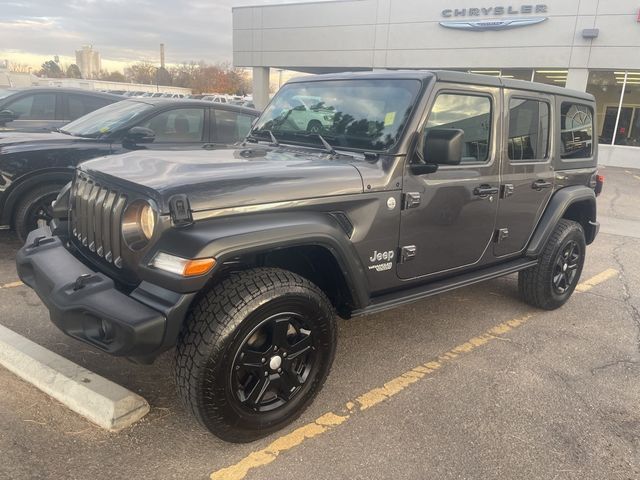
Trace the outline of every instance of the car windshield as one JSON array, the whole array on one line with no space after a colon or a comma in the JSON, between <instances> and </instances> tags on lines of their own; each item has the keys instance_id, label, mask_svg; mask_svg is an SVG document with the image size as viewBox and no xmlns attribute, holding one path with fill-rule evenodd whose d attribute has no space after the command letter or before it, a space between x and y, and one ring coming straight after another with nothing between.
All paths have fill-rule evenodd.
<instances>
[{"instance_id":1,"label":"car windshield","mask_svg":"<svg viewBox=\"0 0 640 480\"><path fill-rule=\"evenodd\" d=\"M134 100L127 100L114 103L94 111L66 125L61 131L76 136L93 138L108 134L118 129L133 119L145 113L153 108L153 105Z\"/></svg>"},{"instance_id":2,"label":"car windshield","mask_svg":"<svg viewBox=\"0 0 640 480\"><path fill-rule=\"evenodd\" d=\"M419 80L333 80L293 83L284 86L278 93L261 116L252 133L268 140L270 130L280 141L323 145L319 135L336 148L379 151L388 150L396 144L402 134L421 86Z\"/></svg>"}]
</instances>

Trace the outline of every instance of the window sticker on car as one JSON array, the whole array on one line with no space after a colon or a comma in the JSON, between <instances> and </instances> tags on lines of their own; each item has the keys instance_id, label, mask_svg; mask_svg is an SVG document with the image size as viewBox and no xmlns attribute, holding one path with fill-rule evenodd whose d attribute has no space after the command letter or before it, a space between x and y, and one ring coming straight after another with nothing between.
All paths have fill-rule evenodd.
<instances>
[{"instance_id":1,"label":"window sticker on car","mask_svg":"<svg viewBox=\"0 0 640 480\"><path fill-rule=\"evenodd\" d=\"M388 112L385 116L384 122L384 126L387 127L393 125L395 121L396 112Z\"/></svg>"}]
</instances>

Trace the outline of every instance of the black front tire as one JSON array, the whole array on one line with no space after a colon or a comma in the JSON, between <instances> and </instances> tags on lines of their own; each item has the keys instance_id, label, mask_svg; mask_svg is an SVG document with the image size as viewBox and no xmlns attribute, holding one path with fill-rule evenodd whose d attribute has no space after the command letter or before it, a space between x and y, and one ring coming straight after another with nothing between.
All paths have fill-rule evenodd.
<instances>
[{"instance_id":1,"label":"black front tire","mask_svg":"<svg viewBox=\"0 0 640 480\"><path fill-rule=\"evenodd\" d=\"M558 224L548 241L536 266L519 273L518 284L520 293L525 302L533 306L547 310L557 309L566 303L571 296L580 279L585 259L586 245L584 230L578 222L562 219Z\"/></svg>"},{"instance_id":2,"label":"black front tire","mask_svg":"<svg viewBox=\"0 0 640 480\"><path fill-rule=\"evenodd\" d=\"M51 219L52 210L51 203L55 200L63 185L55 184L50 185L42 185L34 188L23 194L17 205L13 222L15 231L21 241L25 241L29 232L43 225L48 223Z\"/></svg>"},{"instance_id":3,"label":"black front tire","mask_svg":"<svg viewBox=\"0 0 640 480\"><path fill-rule=\"evenodd\" d=\"M275 432L296 419L312 401L323 385L331 367L336 349L336 329L333 307L322 291L304 278L285 270L270 268L259 268L234 273L202 294L191 309L177 344L175 363L175 373L178 392L184 404L204 427L223 440L238 443L254 441ZM295 351L302 351L301 345L305 345L304 354L296 357ZM284 383L289 390L280 388Z\"/></svg>"}]
</instances>

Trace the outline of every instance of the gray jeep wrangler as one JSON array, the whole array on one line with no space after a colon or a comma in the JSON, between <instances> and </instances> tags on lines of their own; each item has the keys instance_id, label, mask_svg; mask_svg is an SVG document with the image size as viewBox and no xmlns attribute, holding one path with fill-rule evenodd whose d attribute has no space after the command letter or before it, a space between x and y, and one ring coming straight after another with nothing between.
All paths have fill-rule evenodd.
<instances>
[{"instance_id":1,"label":"gray jeep wrangler","mask_svg":"<svg viewBox=\"0 0 640 480\"><path fill-rule=\"evenodd\" d=\"M37 292L50 311L51 320L64 332L107 353L147 362L175 346L175 377L180 396L202 425L221 438L233 442L252 441L276 431L299 416L317 394L329 372L336 349L335 313L345 318L377 312L466 285L518 272L520 293L526 302L541 309L557 309L569 299L580 278L587 246L597 237L596 193L601 186L596 170L597 144L594 140L594 100L591 95L546 85L453 72L415 71L362 73L307 77L289 82L277 93L242 145L199 152L138 152L85 162L54 204L54 224L31 232L16 259L20 278ZM324 122L310 126L297 121L298 98L305 98L307 110L320 112Z\"/></svg>"}]
</instances>

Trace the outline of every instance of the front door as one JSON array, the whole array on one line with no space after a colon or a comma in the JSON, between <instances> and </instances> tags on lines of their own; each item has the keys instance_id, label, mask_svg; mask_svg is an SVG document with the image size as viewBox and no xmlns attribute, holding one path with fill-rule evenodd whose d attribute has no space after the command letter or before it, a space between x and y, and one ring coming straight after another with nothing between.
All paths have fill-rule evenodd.
<instances>
[{"instance_id":1,"label":"front door","mask_svg":"<svg viewBox=\"0 0 640 480\"><path fill-rule=\"evenodd\" d=\"M452 272L458 269L480 264L492 241L498 202L499 182L499 161L497 148L500 132L500 89L495 87L478 87L442 84L438 87L421 131L418 146L407 162L403 187L405 199L401 216L400 243L402 257L397 268L399 278L406 279ZM440 165L435 173L415 176L411 171L411 164L426 161L422 157L422 142L433 128L444 129L459 129L464 131L464 145L461 164L453 166Z\"/></svg>"},{"instance_id":2,"label":"front door","mask_svg":"<svg viewBox=\"0 0 640 480\"><path fill-rule=\"evenodd\" d=\"M498 234L497 241L494 245L494 253L496 257L502 257L523 251L553 191L554 176L550 152L552 125L552 98L544 95L504 89L504 102L506 115L505 136L503 143L504 156L501 169L502 187L499 203L496 227Z\"/></svg>"}]
</instances>

